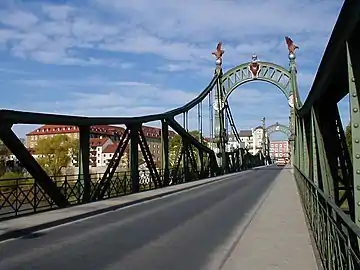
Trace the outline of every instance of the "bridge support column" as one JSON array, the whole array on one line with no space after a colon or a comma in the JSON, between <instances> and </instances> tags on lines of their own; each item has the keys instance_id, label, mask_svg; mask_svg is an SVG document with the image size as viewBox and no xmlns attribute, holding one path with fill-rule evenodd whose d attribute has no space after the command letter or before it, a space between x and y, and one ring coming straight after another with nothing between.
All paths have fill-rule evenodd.
<instances>
[{"instance_id":1,"label":"bridge support column","mask_svg":"<svg viewBox=\"0 0 360 270\"><path fill-rule=\"evenodd\" d=\"M84 189L82 200L83 203L88 202L90 201L91 187L89 169L89 157L90 151L89 153L90 143L89 141L90 137L90 127L88 126L79 126L80 133L79 140L79 162L78 160L79 166L79 177L78 179L81 184L80 186L79 184L79 190L81 193L81 186L83 186L83 191Z\"/></svg>"},{"instance_id":2,"label":"bridge support column","mask_svg":"<svg viewBox=\"0 0 360 270\"><path fill-rule=\"evenodd\" d=\"M224 110L224 100L221 81L222 71L221 65L217 65L215 73L220 75L216 85L215 95L214 102L215 128L215 141L219 150L217 157L218 163L222 169L222 172L225 173L227 168L227 162L225 144L226 133L225 128L225 118L223 108Z\"/></svg>"},{"instance_id":3,"label":"bridge support column","mask_svg":"<svg viewBox=\"0 0 360 270\"><path fill-rule=\"evenodd\" d=\"M295 127L295 111L294 109L298 94L297 81L297 75L296 77L297 72L295 59L296 59L295 53L291 52L290 51L288 57L290 61L289 66L290 64L290 81L291 85L289 94L289 98L290 116L290 121L289 126L291 135L290 138L289 142L291 157L291 166L297 165L299 165L294 162L295 156L295 148L294 150L295 145L294 142L296 134L294 133L296 132Z\"/></svg>"},{"instance_id":4,"label":"bridge support column","mask_svg":"<svg viewBox=\"0 0 360 270\"><path fill-rule=\"evenodd\" d=\"M163 180L163 184L164 186L168 186L170 181L169 175L170 177L169 170L169 139L168 124L165 118L163 121L162 119L162 131L161 135L162 145L162 160Z\"/></svg>"},{"instance_id":5,"label":"bridge support column","mask_svg":"<svg viewBox=\"0 0 360 270\"><path fill-rule=\"evenodd\" d=\"M140 191L139 178L139 155L138 151L139 141L139 132L140 125L131 125L130 127L129 125L130 133L130 158L131 178L131 187L132 193L136 193Z\"/></svg>"}]
</instances>

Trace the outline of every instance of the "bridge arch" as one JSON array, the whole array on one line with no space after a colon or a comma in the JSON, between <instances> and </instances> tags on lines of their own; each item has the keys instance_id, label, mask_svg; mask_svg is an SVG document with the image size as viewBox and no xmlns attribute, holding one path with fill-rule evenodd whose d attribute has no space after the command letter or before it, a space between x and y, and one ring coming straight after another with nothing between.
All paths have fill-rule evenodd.
<instances>
[{"instance_id":1,"label":"bridge arch","mask_svg":"<svg viewBox=\"0 0 360 270\"><path fill-rule=\"evenodd\" d=\"M267 133L270 134L277 132L280 132L284 134L285 134L289 139L291 135L291 131L289 127L284 125L280 124L278 122L274 124L267 127L266 130Z\"/></svg>"},{"instance_id":2,"label":"bridge arch","mask_svg":"<svg viewBox=\"0 0 360 270\"><path fill-rule=\"evenodd\" d=\"M222 86L224 95L223 99L226 101L231 93L237 88L241 85L249 82L258 80L270 83L274 85L281 90L281 91L289 101L291 94L291 77L290 72L281 66L273 63L267 62L257 61L257 57L253 55L253 61L242 64L235 67L229 70L222 75L221 82Z\"/></svg>"}]
</instances>

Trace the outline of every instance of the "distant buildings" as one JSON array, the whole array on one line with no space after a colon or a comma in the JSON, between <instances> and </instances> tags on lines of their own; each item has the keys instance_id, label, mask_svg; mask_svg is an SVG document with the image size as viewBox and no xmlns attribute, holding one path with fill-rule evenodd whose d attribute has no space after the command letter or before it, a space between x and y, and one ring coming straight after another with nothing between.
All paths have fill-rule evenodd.
<instances>
[{"instance_id":1,"label":"distant buildings","mask_svg":"<svg viewBox=\"0 0 360 270\"><path fill-rule=\"evenodd\" d=\"M280 140L278 141L272 141L270 144L270 156L272 159L283 158L289 158L289 142L286 140Z\"/></svg>"},{"instance_id":2,"label":"distant buildings","mask_svg":"<svg viewBox=\"0 0 360 270\"><path fill-rule=\"evenodd\" d=\"M263 129L259 126L258 127L247 130L241 130L239 131L239 135L240 139L243 144L243 148L248 150L250 154L255 154L262 149L262 147Z\"/></svg>"},{"instance_id":3,"label":"distant buildings","mask_svg":"<svg viewBox=\"0 0 360 270\"><path fill-rule=\"evenodd\" d=\"M248 130L240 130L239 135L240 139L243 144L241 146L246 149L252 154L256 154L258 152L262 149L263 139L263 132L264 134L263 127L259 126ZM289 157L289 146L287 140L282 140L280 141L271 141L269 147L270 155L272 158L283 157ZM232 145L236 145L233 142ZM229 138L229 144L230 140Z\"/></svg>"},{"instance_id":4,"label":"distant buildings","mask_svg":"<svg viewBox=\"0 0 360 270\"><path fill-rule=\"evenodd\" d=\"M105 125L91 126L90 133L90 166L93 168L106 168L115 153L120 139L125 130L124 128L115 126ZM34 130L26 135L26 140L25 144L34 158L39 156L33 151L37 144L38 140L51 137L57 135L66 135L79 140L79 129L77 126L55 125L44 125ZM226 147L226 151L232 151L238 148L247 149L251 154L255 154L262 150L263 136L263 128L260 126L247 130L239 130L240 143L238 142L235 135L230 133ZM145 136L154 161L158 168L161 166L162 152L161 129L153 127L143 126L142 129ZM270 143L270 154L272 158L285 157L289 157L289 150L288 141L274 141ZM121 160L120 167L126 169L129 165L129 145L125 151ZM209 147L216 151L216 144L205 138L205 141ZM175 132L169 131L169 135L170 139L175 136ZM70 166L74 167L78 166L77 162L73 160ZM139 164L142 164L142 154L139 152ZM15 156L11 155L10 158L16 160ZM175 153L170 153L172 159ZM139 147L138 151L141 152Z\"/></svg>"},{"instance_id":5,"label":"distant buildings","mask_svg":"<svg viewBox=\"0 0 360 270\"><path fill-rule=\"evenodd\" d=\"M92 167L106 166L109 162L114 154L121 136L124 133L125 129L121 127L106 125L98 125L96 126L91 126L90 131L90 162ZM51 137L57 135L67 135L75 139L79 139L79 128L76 126L54 125L44 125L31 132L26 135L26 144L27 148L33 151L39 139ZM156 165L160 166L161 162L161 129L153 127L143 126L142 130L145 136L151 153L156 164ZM176 133L169 131L170 140ZM122 160L127 160L128 148Z\"/></svg>"}]
</instances>

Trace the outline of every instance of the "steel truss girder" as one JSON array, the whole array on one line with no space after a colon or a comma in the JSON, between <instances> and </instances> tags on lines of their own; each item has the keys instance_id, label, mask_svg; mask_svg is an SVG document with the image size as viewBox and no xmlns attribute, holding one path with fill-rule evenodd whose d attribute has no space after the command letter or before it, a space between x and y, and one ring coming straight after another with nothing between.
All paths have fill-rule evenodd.
<instances>
[{"instance_id":1,"label":"steel truss girder","mask_svg":"<svg viewBox=\"0 0 360 270\"><path fill-rule=\"evenodd\" d=\"M129 128L126 128L126 129L122 135L119 142L117 147L107 167L105 172L93 193L92 200L96 200L103 199L107 190L110 187L111 181L117 169L128 145L130 139L129 132L130 132Z\"/></svg>"},{"instance_id":2,"label":"steel truss girder","mask_svg":"<svg viewBox=\"0 0 360 270\"><path fill-rule=\"evenodd\" d=\"M139 138L139 144L144 158L150 173L153 182L155 186L155 188L162 187L163 185L161 181L161 179L157 169L151 153L147 142L144 134L141 128L139 130L138 128Z\"/></svg>"},{"instance_id":3,"label":"steel truss girder","mask_svg":"<svg viewBox=\"0 0 360 270\"><path fill-rule=\"evenodd\" d=\"M78 181L84 183L78 187L82 186L84 187L83 194L82 202L85 203L90 201L91 199L91 182L89 166L90 152L90 143L89 139L90 135L90 127L88 126L79 126L79 168ZM81 194L81 190L80 189L79 194Z\"/></svg>"},{"instance_id":4,"label":"steel truss girder","mask_svg":"<svg viewBox=\"0 0 360 270\"><path fill-rule=\"evenodd\" d=\"M198 149L198 151L201 151L209 156L210 160L211 175L212 174L217 174L219 173L219 169L214 152L209 148L203 144L202 144L195 138L190 134L186 132L186 130L174 119L168 118L170 119L167 119L168 124L181 136L183 143L188 143L192 145ZM184 165L185 170L187 166Z\"/></svg>"},{"instance_id":5,"label":"steel truss girder","mask_svg":"<svg viewBox=\"0 0 360 270\"><path fill-rule=\"evenodd\" d=\"M348 82L350 110L350 115L352 150L352 172L350 175L352 182L353 202L353 206L354 212L352 217L354 222L360 227L360 114L360 99L359 101L360 93L360 89L359 85L360 77L360 48L359 50L360 43L358 39L359 27L352 38L348 41L347 46L347 60Z\"/></svg>"},{"instance_id":6,"label":"steel truss girder","mask_svg":"<svg viewBox=\"0 0 360 270\"><path fill-rule=\"evenodd\" d=\"M169 135L168 124L165 118L161 121L162 125L161 139L162 145L162 160L161 160L163 172L163 184L164 186L168 186L170 182L170 178L169 161Z\"/></svg>"},{"instance_id":7,"label":"steel truss girder","mask_svg":"<svg viewBox=\"0 0 360 270\"><path fill-rule=\"evenodd\" d=\"M351 173L351 163L343 129L337 104L336 102L324 98L316 107L316 114L319 120L318 122L320 131L324 141L324 148L326 155L326 157L332 178L332 182L329 187L329 191L330 193L332 188L334 193L333 195L336 204L345 211L350 210L350 213L353 213L353 198L351 190L352 188L352 183L348 180ZM344 209L343 205L345 200L350 209Z\"/></svg>"},{"instance_id":8,"label":"steel truss girder","mask_svg":"<svg viewBox=\"0 0 360 270\"><path fill-rule=\"evenodd\" d=\"M192 181L196 179L203 178L211 168L205 164L204 158L204 154L205 154L209 157L208 153L206 153L201 149L196 148L195 146L191 144L187 138L182 138L181 141L182 141L181 146L177 154L176 152L175 165L172 171L172 175L176 183L178 183L181 162L185 181Z\"/></svg>"},{"instance_id":9,"label":"steel truss girder","mask_svg":"<svg viewBox=\"0 0 360 270\"><path fill-rule=\"evenodd\" d=\"M70 204L65 196L57 186L38 163L35 159L26 148L11 129L12 125L0 125L0 138L9 150L17 157L20 162L26 169L34 178L36 182L49 196L54 203L59 207L65 207Z\"/></svg>"}]
</instances>

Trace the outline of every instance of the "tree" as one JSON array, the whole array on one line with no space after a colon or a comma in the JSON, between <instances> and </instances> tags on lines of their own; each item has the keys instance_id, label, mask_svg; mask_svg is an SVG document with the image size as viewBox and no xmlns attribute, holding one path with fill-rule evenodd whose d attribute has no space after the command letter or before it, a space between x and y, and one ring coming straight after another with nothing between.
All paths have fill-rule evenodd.
<instances>
[{"instance_id":1,"label":"tree","mask_svg":"<svg viewBox=\"0 0 360 270\"><path fill-rule=\"evenodd\" d=\"M346 126L346 130L345 135L346 141L348 148L349 153L351 158L352 158L352 138L351 127L350 123Z\"/></svg>"},{"instance_id":2,"label":"tree","mask_svg":"<svg viewBox=\"0 0 360 270\"><path fill-rule=\"evenodd\" d=\"M180 135L178 134L176 134L170 142L169 149L170 154L169 157L170 161L170 165L173 166L177 155L181 149L182 143L182 139ZM189 134L196 138L199 142L201 137L201 136L199 131L195 130L194 131L190 131ZM195 155L198 156L198 151L195 147L194 149ZM202 138L202 144L206 145L204 138Z\"/></svg>"},{"instance_id":3,"label":"tree","mask_svg":"<svg viewBox=\"0 0 360 270\"><path fill-rule=\"evenodd\" d=\"M55 135L55 136L38 140L37 144L34 150L36 155L38 155L37 160L42 167L49 175L54 176L58 176L62 175L61 170L69 165L72 159L77 159L78 153L78 140L73 139L66 135Z\"/></svg>"},{"instance_id":4,"label":"tree","mask_svg":"<svg viewBox=\"0 0 360 270\"><path fill-rule=\"evenodd\" d=\"M10 151L2 141L0 139L0 159L6 159L4 158L8 156L12 153Z\"/></svg>"},{"instance_id":5,"label":"tree","mask_svg":"<svg viewBox=\"0 0 360 270\"><path fill-rule=\"evenodd\" d=\"M2 175L6 170L6 159L11 153L10 151L2 141L0 139L0 175Z\"/></svg>"}]
</instances>

